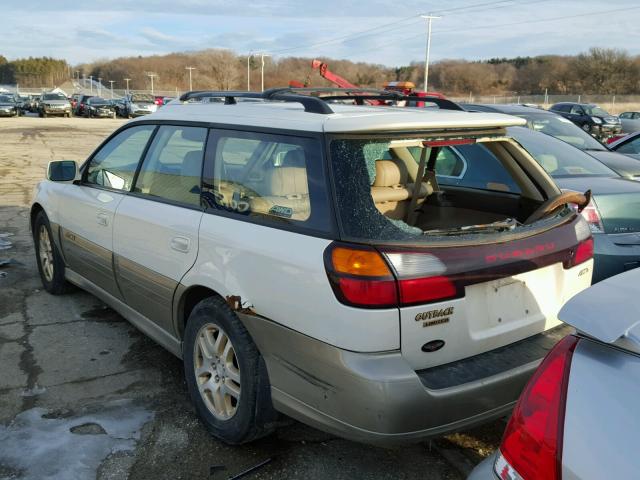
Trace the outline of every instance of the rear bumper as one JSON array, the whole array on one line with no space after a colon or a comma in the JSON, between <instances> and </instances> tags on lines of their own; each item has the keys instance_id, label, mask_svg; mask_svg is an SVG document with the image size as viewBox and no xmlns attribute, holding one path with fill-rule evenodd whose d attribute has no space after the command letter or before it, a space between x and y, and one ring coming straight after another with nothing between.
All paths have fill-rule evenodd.
<instances>
[{"instance_id":1,"label":"rear bumper","mask_svg":"<svg viewBox=\"0 0 640 480\"><path fill-rule=\"evenodd\" d=\"M524 356L525 362L506 370L494 370L481 378L454 380L461 365L453 364L437 367L444 370L436 377L448 376L446 381L431 388L425 371L415 372L398 351L375 353L359 353L343 350L306 336L260 317L241 314L242 319L265 359L272 389L272 400L277 410L312 426L355 441L384 445L418 441L464 429L508 414L525 384L546 352L544 348L531 357ZM494 351L474 357L477 362L483 357L496 361Z\"/></svg>"},{"instance_id":2,"label":"rear bumper","mask_svg":"<svg viewBox=\"0 0 640 480\"><path fill-rule=\"evenodd\" d=\"M485 459L479 464L476 466L467 479L468 480L499 480L499 478L494 472L494 464L497 456L497 452L494 452L492 455Z\"/></svg>"},{"instance_id":3,"label":"rear bumper","mask_svg":"<svg viewBox=\"0 0 640 480\"><path fill-rule=\"evenodd\" d=\"M594 234L594 263L593 284L606 278L640 266L640 238L634 243L639 234Z\"/></svg>"}]
</instances>

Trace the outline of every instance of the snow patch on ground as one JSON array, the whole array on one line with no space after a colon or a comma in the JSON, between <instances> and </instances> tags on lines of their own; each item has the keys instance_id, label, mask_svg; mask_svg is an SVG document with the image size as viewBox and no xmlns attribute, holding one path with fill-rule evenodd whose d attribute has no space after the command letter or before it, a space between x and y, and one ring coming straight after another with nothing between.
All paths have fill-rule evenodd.
<instances>
[{"instance_id":1,"label":"snow patch on ground","mask_svg":"<svg viewBox=\"0 0 640 480\"><path fill-rule=\"evenodd\" d=\"M108 403L98 412L75 417L61 418L46 418L47 410L40 408L34 408L23 412L16 416L8 427L0 426L0 465L23 472L22 480L94 479L100 464L109 454L134 449L143 425L153 418L153 413L133 404L127 400ZM82 434L72 433L71 429L88 424L98 424L104 432L94 434L86 433Z\"/></svg>"}]
</instances>

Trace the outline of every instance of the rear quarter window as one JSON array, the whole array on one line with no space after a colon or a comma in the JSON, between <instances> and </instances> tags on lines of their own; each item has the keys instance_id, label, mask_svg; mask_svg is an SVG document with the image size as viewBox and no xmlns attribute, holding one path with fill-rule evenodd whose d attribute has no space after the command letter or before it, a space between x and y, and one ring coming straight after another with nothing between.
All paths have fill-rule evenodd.
<instances>
[{"instance_id":1,"label":"rear quarter window","mask_svg":"<svg viewBox=\"0 0 640 480\"><path fill-rule=\"evenodd\" d=\"M327 187L325 180L321 145L318 139L253 132L216 130L211 132L209 140L213 154L205 162L203 181L203 199L208 210L224 212L242 218L273 226L283 226L325 232L332 230Z\"/></svg>"}]
</instances>

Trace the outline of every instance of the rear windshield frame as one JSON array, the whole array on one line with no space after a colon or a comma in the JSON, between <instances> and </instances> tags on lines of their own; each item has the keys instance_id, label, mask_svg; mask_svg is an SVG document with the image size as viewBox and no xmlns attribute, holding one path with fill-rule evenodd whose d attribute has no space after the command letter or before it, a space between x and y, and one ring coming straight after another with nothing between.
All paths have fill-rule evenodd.
<instances>
[{"instance_id":1,"label":"rear windshield frame","mask_svg":"<svg viewBox=\"0 0 640 480\"><path fill-rule=\"evenodd\" d=\"M341 241L370 245L424 248L428 246L445 246L502 242L533 236L576 219L576 213L568 207L562 209L555 215L551 217L546 217L530 225L520 225L515 231L491 233L474 233L449 236L423 236L406 239L385 239L363 238L350 236L345 230L342 214L338 200L335 172L331 152L331 143L335 140L386 140L390 138L394 140L423 138L456 137L464 136L481 138L494 137L506 137L512 140L529 155L531 155L520 143L507 133L506 128L494 127L495 128L424 130L345 133L326 133L324 148L326 153L325 160L329 179L328 186L331 190L332 203L338 232ZM540 186L530 177L529 172L520 165L518 159L514 160L540 191Z\"/></svg>"}]
</instances>

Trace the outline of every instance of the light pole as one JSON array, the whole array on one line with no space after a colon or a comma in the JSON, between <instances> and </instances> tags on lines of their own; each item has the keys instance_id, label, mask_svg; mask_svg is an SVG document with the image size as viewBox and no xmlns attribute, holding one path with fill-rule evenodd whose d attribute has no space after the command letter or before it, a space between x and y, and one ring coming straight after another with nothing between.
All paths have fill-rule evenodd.
<instances>
[{"instance_id":1,"label":"light pole","mask_svg":"<svg viewBox=\"0 0 640 480\"><path fill-rule=\"evenodd\" d=\"M90 93L92 96L93 92L93 76L91 75L89 76L90 84Z\"/></svg>"},{"instance_id":2,"label":"light pole","mask_svg":"<svg viewBox=\"0 0 640 480\"><path fill-rule=\"evenodd\" d=\"M126 83L126 94L129 94L129 81L132 79L128 78L124 78L124 79Z\"/></svg>"},{"instance_id":3,"label":"light pole","mask_svg":"<svg viewBox=\"0 0 640 480\"><path fill-rule=\"evenodd\" d=\"M421 15L421 17L427 19L427 26L428 24L426 51L425 66L425 70L424 91L427 92L428 90L428 76L430 53L431 36L432 24L432 20L442 18L439 16L435 16L430 14L428 15Z\"/></svg>"},{"instance_id":4,"label":"light pole","mask_svg":"<svg viewBox=\"0 0 640 480\"><path fill-rule=\"evenodd\" d=\"M265 57L269 57L271 56L270 54L262 53L260 54L261 58L261 91L265 92L264 91L264 68L265 64L264 59Z\"/></svg>"},{"instance_id":5,"label":"light pole","mask_svg":"<svg viewBox=\"0 0 640 480\"><path fill-rule=\"evenodd\" d=\"M98 96L102 97L101 96L102 91L101 93L102 84L101 82L102 78L100 77L98 77Z\"/></svg>"},{"instance_id":6,"label":"light pole","mask_svg":"<svg viewBox=\"0 0 640 480\"><path fill-rule=\"evenodd\" d=\"M154 81L153 79L158 76L159 75L157 75L153 73L147 73L147 76L149 76L151 81L151 95L154 95Z\"/></svg>"},{"instance_id":7,"label":"light pole","mask_svg":"<svg viewBox=\"0 0 640 480\"><path fill-rule=\"evenodd\" d=\"M250 62L251 58L256 54L250 53L247 57L247 91L250 91Z\"/></svg>"},{"instance_id":8,"label":"light pole","mask_svg":"<svg viewBox=\"0 0 640 480\"><path fill-rule=\"evenodd\" d=\"M192 71L197 69L194 67L189 66L184 68L189 71L189 91L191 91L193 90L192 85Z\"/></svg>"},{"instance_id":9,"label":"light pole","mask_svg":"<svg viewBox=\"0 0 640 480\"><path fill-rule=\"evenodd\" d=\"M116 82L112 80L109 80L110 86L111 95L111 99L113 99L113 84Z\"/></svg>"}]
</instances>

